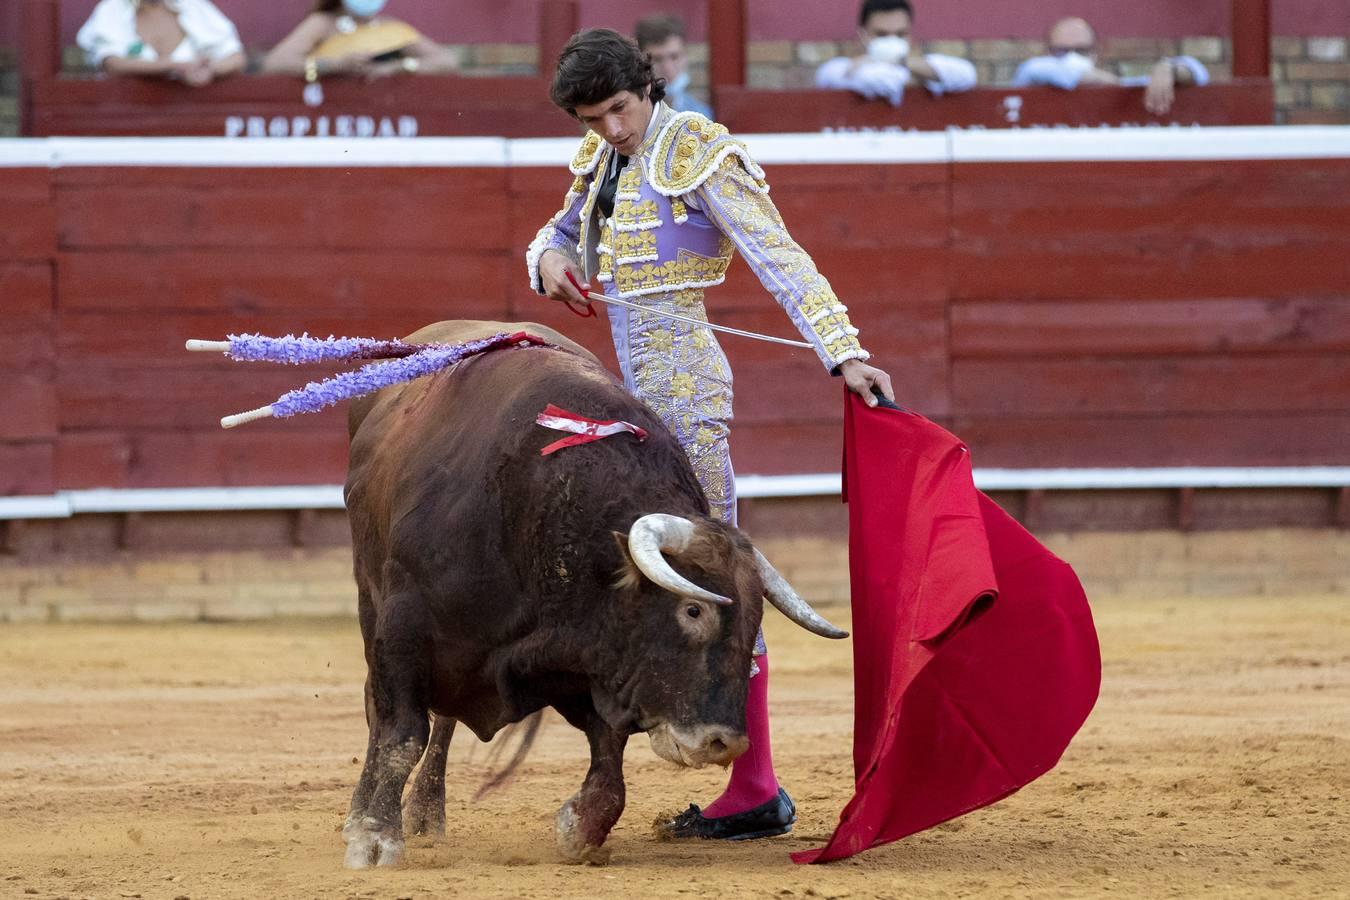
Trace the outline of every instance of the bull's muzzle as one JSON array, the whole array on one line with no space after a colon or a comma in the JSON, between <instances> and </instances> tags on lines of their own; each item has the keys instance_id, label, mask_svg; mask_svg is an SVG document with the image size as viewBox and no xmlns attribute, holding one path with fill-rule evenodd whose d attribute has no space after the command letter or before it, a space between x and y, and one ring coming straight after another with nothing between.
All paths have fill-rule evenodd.
<instances>
[{"instance_id":1,"label":"bull's muzzle","mask_svg":"<svg viewBox=\"0 0 1350 900\"><path fill-rule=\"evenodd\" d=\"M727 766L749 748L749 738L743 733L724 726L701 726L691 729L674 728L665 722L651 729L648 733L654 752L662 758L680 765L692 768L700 768L707 765Z\"/></svg>"}]
</instances>

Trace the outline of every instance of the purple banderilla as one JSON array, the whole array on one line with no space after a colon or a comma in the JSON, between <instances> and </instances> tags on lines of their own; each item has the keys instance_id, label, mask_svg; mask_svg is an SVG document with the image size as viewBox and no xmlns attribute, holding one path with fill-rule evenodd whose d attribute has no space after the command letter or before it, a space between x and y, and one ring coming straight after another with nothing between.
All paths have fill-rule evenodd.
<instances>
[{"instance_id":1,"label":"purple banderilla","mask_svg":"<svg viewBox=\"0 0 1350 900\"><path fill-rule=\"evenodd\" d=\"M327 406L440 371L470 356L501 347L515 345L541 345L545 342L521 332L502 332L486 338L457 344L411 344L396 340L389 341L364 338L315 338L307 335L276 338L253 334L229 335L227 355L236 360L269 362L297 365L324 361L381 360L286 393L271 405L271 415L276 418L315 412Z\"/></svg>"}]
</instances>

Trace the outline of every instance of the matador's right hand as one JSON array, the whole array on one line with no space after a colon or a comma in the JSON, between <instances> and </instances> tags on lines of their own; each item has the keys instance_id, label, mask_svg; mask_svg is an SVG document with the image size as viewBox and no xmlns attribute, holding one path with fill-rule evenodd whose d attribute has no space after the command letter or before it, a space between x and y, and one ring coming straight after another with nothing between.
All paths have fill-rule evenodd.
<instances>
[{"instance_id":1,"label":"matador's right hand","mask_svg":"<svg viewBox=\"0 0 1350 900\"><path fill-rule=\"evenodd\" d=\"M585 306L588 302L582 291L588 292L592 289L590 283L583 280L583 274L579 267L563 254L555 250L549 250L542 255L539 262L539 269L541 284L547 297L553 300Z\"/></svg>"}]
</instances>

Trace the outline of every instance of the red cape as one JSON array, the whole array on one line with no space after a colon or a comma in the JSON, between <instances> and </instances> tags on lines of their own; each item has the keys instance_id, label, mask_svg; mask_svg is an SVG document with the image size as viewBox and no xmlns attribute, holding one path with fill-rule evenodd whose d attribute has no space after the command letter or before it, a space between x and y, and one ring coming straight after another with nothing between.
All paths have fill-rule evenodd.
<instances>
[{"instance_id":1,"label":"red cape","mask_svg":"<svg viewBox=\"0 0 1350 900\"><path fill-rule=\"evenodd\" d=\"M969 451L956 437L916 414L893 408L868 408L859 396L849 393L845 411L844 491L849 513L855 692L854 760L856 791L826 847L792 854L797 863L828 862L904 837L1004 798L1052 768L1095 704L1100 682L1099 648L1087 600L1073 571L974 486Z\"/></svg>"}]
</instances>

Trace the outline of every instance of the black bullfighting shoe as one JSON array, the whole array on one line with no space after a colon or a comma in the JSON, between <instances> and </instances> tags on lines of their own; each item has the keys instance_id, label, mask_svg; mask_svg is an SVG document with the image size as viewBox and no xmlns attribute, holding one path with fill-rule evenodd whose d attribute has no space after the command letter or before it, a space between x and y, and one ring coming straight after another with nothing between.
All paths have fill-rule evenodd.
<instances>
[{"instance_id":1,"label":"black bullfighting shoe","mask_svg":"<svg viewBox=\"0 0 1350 900\"><path fill-rule=\"evenodd\" d=\"M740 813L714 818L706 818L697 805L691 804L687 810L674 818L659 824L658 829L662 836L675 839L692 838L740 841L776 836L790 832L796 820L795 806L789 795L781 787L775 797L758 806Z\"/></svg>"}]
</instances>

